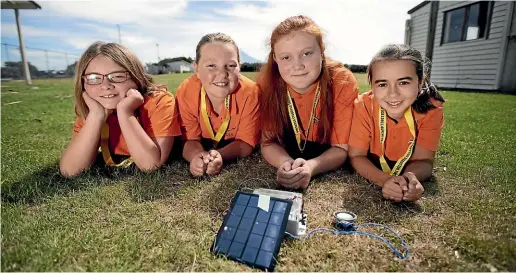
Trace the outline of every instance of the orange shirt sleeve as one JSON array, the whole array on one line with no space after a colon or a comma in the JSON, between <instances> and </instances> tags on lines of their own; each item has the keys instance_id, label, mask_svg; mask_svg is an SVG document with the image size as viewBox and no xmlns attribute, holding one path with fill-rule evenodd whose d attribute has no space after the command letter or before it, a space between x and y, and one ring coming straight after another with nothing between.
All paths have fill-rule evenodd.
<instances>
[{"instance_id":1,"label":"orange shirt sleeve","mask_svg":"<svg viewBox=\"0 0 516 273\"><path fill-rule=\"evenodd\" d=\"M254 148L260 140L260 107L259 96L260 92L258 87L256 85L249 94L244 105L240 119L239 126L237 133L234 140L240 140L246 142Z\"/></svg>"},{"instance_id":2,"label":"orange shirt sleeve","mask_svg":"<svg viewBox=\"0 0 516 273\"><path fill-rule=\"evenodd\" d=\"M444 120L443 107L440 105L436 105L438 108L429 110L425 116L419 121L418 132L416 143L416 145L428 150L436 152L440 141L440 137L442 130L444 126Z\"/></svg>"},{"instance_id":3,"label":"orange shirt sleeve","mask_svg":"<svg viewBox=\"0 0 516 273\"><path fill-rule=\"evenodd\" d=\"M199 118L199 106L192 103L198 101L193 99L192 96L193 89L192 84L197 85L192 79L193 75L191 77L183 81L177 89L176 95L179 112L179 116L181 132L183 137L187 140L200 140L202 132L200 123ZM200 80L199 82L199 91L200 89ZM193 93L197 94L196 92Z\"/></svg>"},{"instance_id":4,"label":"orange shirt sleeve","mask_svg":"<svg viewBox=\"0 0 516 273\"><path fill-rule=\"evenodd\" d=\"M357 80L349 70L344 72L339 72L334 78L334 109L333 128L331 138L331 144L348 144L351 127L355 99L357 98L359 89Z\"/></svg>"},{"instance_id":5,"label":"orange shirt sleeve","mask_svg":"<svg viewBox=\"0 0 516 273\"><path fill-rule=\"evenodd\" d=\"M370 146L372 135L371 129L373 124L373 118L368 112L364 102L361 97L355 102L353 114L352 123L349 140L349 145L355 148L363 150L368 151Z\"/></svg>"},{"instance_id":6,"label":"orange shirt sleeve","mask_svg":"<svg viewBox=\"0 0 516 273\"><path fill-rule=\"evenodd\" d=\"M154 95L146 96L144 104L140 109L140 116L145 132L151 137L157 137L176 136L181 134L175 100L173 95L167 91L162 91Z\"/></svg>"}]
</instances>

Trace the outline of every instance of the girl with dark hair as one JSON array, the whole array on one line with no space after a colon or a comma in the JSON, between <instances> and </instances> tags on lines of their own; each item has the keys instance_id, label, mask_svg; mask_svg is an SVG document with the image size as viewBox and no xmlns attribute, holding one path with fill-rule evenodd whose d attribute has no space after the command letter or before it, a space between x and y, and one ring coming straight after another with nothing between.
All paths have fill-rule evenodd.
<instances>
[{"instance_id":1,"label":"girl with dark hair","mask_svg":"<svg viewBox=\"0 0 516 273\"><path fill-rule=\"evenodd\" d=\"M350 140L350 160L352 165L359 174L381 187L384 198L396 201L414 201L420 199L424 190L420 182L426 180L431 177L434 160L444 123L442 107L444 100L429 79L430 63L424 59L419 51L406 45L391 44L383 47L373 58L368 67L368 78L372 90L359 96L355 105Z\"/></svg>"}]
</instances>

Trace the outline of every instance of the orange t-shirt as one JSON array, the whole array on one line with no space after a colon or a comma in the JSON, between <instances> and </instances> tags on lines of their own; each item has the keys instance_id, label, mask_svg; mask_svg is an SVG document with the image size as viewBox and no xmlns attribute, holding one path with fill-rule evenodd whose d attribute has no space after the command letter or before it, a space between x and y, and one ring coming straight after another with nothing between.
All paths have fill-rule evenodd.
<instances>
[{"instance_id":1,"label":"orange t-shirt","mask_svg":"<svg viewBox=\"0 0 516 273\"><path fill-rule=\"evenodd\" d=\"M258 143L260 130L259 125L259 88L255 82L241 75L237 89L231 94L230 103L230 122L224 137L225 140L240 140L245 142L253 147ZM181 129L183 136L186 140L200 140L201 138L211 139L209 131L202 118L200 100L202 84L198 77L194 74L182 82L178 88L176 93L179 109ZM219 115L214 111L208 97L207 98L207 111L210 122L215 135L226 116L228 110L224 105Z\"/></svg>"},{"instance_id":2,"label":"orange t-shirt","mask_svg":"<svg viewBox=\"0 0 516 273\"><path fill-rule=\"evenodd\" d=\"M359 149L366 150L377 156L381 156L382 150L380 139L379 118L379 104L375 101L373 91L369 91L359 96L355 104L353 119L349 145ZM418 113L412 109L412 113L416 124L416 146L432 151L437 151L441 132L444 124L443 109L441 102L432 99L432 104L437 107L424 114ZM385 157L391 160L396 161L405 154L413 138L409 130L408 124L403 116L397 123L392 118L387 118L387 133L385 141Z\"/></svg>"},{"instance_id":3,"label":"orange t-shirt","mask_svg":"<svg viewBox=\"0 0 516 273\"><path fill-rule=\"evenodd\" d=\"M175 102L174 96L167 91L162 91L152 95L148 95L144 96L144 104L139 107L137 117L141 125L149 137L156 137L177 136L181 134ZM109 148L110 152L119 155L123 155L130 156L127 144L121 130L116 113L112 113L108 118L106 122L109 124ZM85 122L78 116L74 124L74 136L79 132Z\"/></svg>"},{"instance_id":4,"label":"orange t-shirt","mask_svg":"<svg viewBox=\"0 0 516 273\"><path fill-rule=\"evenodd\" d=\"M333 120L330 142L332 145L347 144L348 142L353 112L354 102L358 95L359 88L357 80L351 71L347 70L336 73L332 78L333 82L333 99L334 103ZM300 94L288 88L290 94L295 105L298 115L298 120L302 129L301 139L304 140L310 120L311 113L318 83L318 81L312 85L310 90L304 94ZM319 100L316 110L315 117L309 132L308 141L321 142L322 140L317 138L318 122L320 117L321 105L326 102ZM263 126L262 130L269 131L273 130L266 121L263 121ZM266 138L261 141L267 141Z\"/></svg>"}]
</instances>

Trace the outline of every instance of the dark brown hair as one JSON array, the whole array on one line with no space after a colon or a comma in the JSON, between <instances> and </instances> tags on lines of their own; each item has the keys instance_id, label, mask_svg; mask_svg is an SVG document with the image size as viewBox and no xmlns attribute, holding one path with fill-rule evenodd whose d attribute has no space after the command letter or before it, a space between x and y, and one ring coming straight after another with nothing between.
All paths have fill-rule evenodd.
<instances>
[{"instance_id":1,"label":"dark brown hair","mask_svg":"<svg viewBox=\"0 0 516 273\"><path fill-rule=\"evenodd\" d=\"M411 60L414 64L418 78L418 80L421 85L417 98L412 105L414 110L419 113L425 113L432 109L436 108L429 99L432 98L441 102L445 102L444 98L440 95L435 85L431 83L428 75L431 68L431 63L428 59L424 58L420 52L416 49L407 45L401 44L388 44L381 48L372 59L368 66L367 72L368 76L368 81L371 86L372 82L372 65L376 62L380 61L401 60Z\"/></svg>"}]
</instances>

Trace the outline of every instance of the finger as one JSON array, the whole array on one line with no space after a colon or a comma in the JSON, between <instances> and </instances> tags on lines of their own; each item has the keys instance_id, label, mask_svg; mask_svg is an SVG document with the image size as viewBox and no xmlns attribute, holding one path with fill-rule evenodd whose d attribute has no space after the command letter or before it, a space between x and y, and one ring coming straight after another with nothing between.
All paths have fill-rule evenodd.
<instances>
[{"instance_id":1,"label":"finger","mask_svg":"<svg viewBox=\"0 0 516 273\"><path fill-rule=\"evenodd\" d=\"M409 193L403 196L403 200L408 201L415 201L420 199L422 195L421 193L417 193L413 194Z\"/></svg>"},{"instance_id":2,"label":"finger","mask_svg":"<svg viewBox=\"0 0 516 273\"><path fill-rule=\"evenodd\" d=\"M306 189L308 186L310 182L310 178L311 178L309 174L307 173L303 173L302 177L295 183L295 188L298 189Z\"/></svg>"},{"instance_id":3,"label":"finger","mask_svg":"<svg viewBox=\"0 0 516 273\"><path fill-rule=\"evenodd\" d=\"M88 95L89 94L85 91L81 93L83 94L82 95L83 97L86 101L91 100L93 99Z\"/></svg>"},{"instance_id":4,"label":"finger","mask_svg":"<svg viewBox=\"0 0 516 273\"><path fill-rule=\"evenodd\" d=\"M139 92L135 89L134 88L130 88L127 93L127 96L133 96L138 97Z\"/></svg>"},{"instance_id":5,"label":"finger","mask_svg":"<svg viewBox=\"0 0 516 273\"><path fill-rule=\"evenodd\" d=\"M204 167L204 162L202 160L196 159L198 160L194 160L192 161L192 165L195 169L202 170Z\"/></svg>"},{"instance_id":6,"label":"finger","mask_svg":"<svg viewBox=\"0 0 516 273\"><path fill-rule=\"evenodd\" d=\"M202 152L201 154L204 164L208 164L211 160L211 158L209 154L209 153L206 152Z\"/></svg>"},{"instance_id":7,"label":"finger","mask_svg":"<svg viewBox=\"0 0 516 273\"><path fill-rule=\"evenodd\" d=\"M394 199L399 199L401 202L401 200L403 197L403 193L401 191L399 192L393 190L389 188L384 188L382 191L383 194L390 196Z\"/></svg>"},{"instance_id":8,"label":"finger","mask_svg":"<svg viewBox=\"0 0 516 273\"><path fill-rule=\"evenodd\" d=\"M213 156L211 157L215 158L220 156L220 154L218 151L214 150L210 150L209 152L210 156Z\"/></svg>"},{"instance_id":9,"label":"finger","mask_svg":"<svg viewBox=\"0 0 516 273\"><path fill-rule=\"evenodd\" d=\"M95 102L93 98L90 97L92 96L89 96L87 92L84 91L82 94L84 100L88 107L91 107L92 103Z\"/></svg>"},{"instance_id":10,"label":"finger","mask_svg":"<svg viewBox=\"0 0 516 273\"><path fill-rule=\"evenodd\" d=\"M407 178L409 179L407 180L411 180L413 179L417 180L417 178L413 172L407 172L402 175Z\"/></svg>"},{"instance_id":11,"label":"finger","mask_svg":"<svg viewBox=\"0 0 516 273\"><path fill-rule=\"evenodd\" d=\"M190 171L192 175L197 176L202 176L203 174L203 170L202 163L200 167L198 166L200 165L195 163L197 162L192 161L190 167Z\"/></svg>"},{"instance_id":12,"label":"finger","mask_svg":"<svg viewBox=\"0 0 516 273\"><path fill-rule=\"evenodd\" d=\"M305 163L306 161L305 160L301 158L297 158L297 160L296 158L292 164L292 169L299 168L297 167L302 167Z\"/></svg>"},{"instance_id":13,"label":"finger","mask_svg":"<svg viewBox=\"0 0 516 273\"><path fill-rule=\"evenodd\" d=\"M207 168L206 173L210 175L213 175L218 173L218 168L214 167L216 166L211 166L210 163Z\"/></svg>"},{"instance_id":14,"label":"finger","mask_svg":"<svg viewBox=\"0 0 516 273\"><path fill-rule=\"evenodd\" d=\"M416 186L416 191L421 193L422 195L424 192L424 188L422 184L420 183L419 182Z\"/></svg>"},{"instance_id":15,"label":"finger","mask_svg":"<svg viewBox=\"0 0 516 273\"><path fill-rule=\"evenodd\" d=\"M400 176L402 177L395 177L394 179L394 183L398 184L403 191L408 191L408 184L404 177Z\"/></svg>"},{"instance_id":16,"label":"finger","mask_svg":"<svg viewBox=\"0 0 516 273\"><path fill-rule=\"evenodd\" d=\"M288 171L292 170L292 164L293 162L289 160L286 161L282 164L281 169L285 170L283 171Z\"/></svg>"},{"instance_id":17,"label":"finger","mask_svg":"<svg viewBox=\"0 0 516 273\"><path fill-rule=\"evenodd\" d=\"M383 194L383 197L388 200L395 201L393 202L398 202L402 201L402 198L396 196L392 196L388 194Z\"/></svg>"},{"instance_id":18,"label":"finger","mask_svg":"<svg viewBox=\"0 0 516 273\"><path fill-rule=\"evenodd\" d=\"M282 171L278 173L281 178L284 179L290 179L294 177L299 174L302 170L303 169L298 168L290 171Z\"/></svg>"},{"instance_id":19,"label":"finger","mask_svg":"<svg viewBox=\"0 0 516 273\"><path fill-rule=\"evenodd\" d=\"M290 178L286 179L285 178L285 183L290 184L293 188L297 188L301 187L301 185L305 180L309 180L310 178L309 174L305 172L299 172L299 173ZM295 170L298 170L302 168L299 168Z\"/></svg>"}]
</instances>

